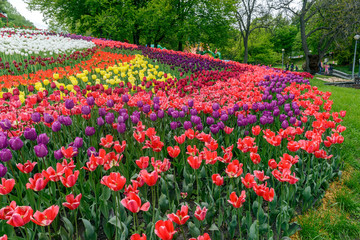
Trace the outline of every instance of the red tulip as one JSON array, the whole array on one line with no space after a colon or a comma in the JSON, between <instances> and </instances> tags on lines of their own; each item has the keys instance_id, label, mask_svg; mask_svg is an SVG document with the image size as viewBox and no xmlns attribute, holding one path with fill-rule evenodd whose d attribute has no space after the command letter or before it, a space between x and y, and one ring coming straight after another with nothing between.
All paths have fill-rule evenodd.
<instances>
[{"instance_id":1,"label":"red tulip","mask_svg":"<svg viewBox=\"0 0 360 240\"><path fill-rule=\"evenodd\" d=\"M114 143L113 140L113 136L111 135L107 135L105 136L107 137L103 138L100 139L101 143L98 145L100 145L106 148L110 148Z\"/></svg>"},{"instance_id":2,"label":"red tulip","mask_svg":"<svg viewBox=\"0 0 360 240\"><path fill-rule=\"evenodd\" d=\"M254 136L255 134L255 136L259 135L261 131L261 127L258 125L253 127L252 128L252 132Z\"/></svg>"},{"instance_id":3,"label":"red tulip","mask_svg":"<svg viewBox=\"0 0 360 240\"><path fill-rule=\"evenodd\" d=\"M77 170L73 173L74 172L70 169L66 169L65 172L65 177L62 176L60 179L62 183L64 186L69 188L74 186L78 178L79 174L79 170Z\"/></svg>"},{"instance_id":4,"label":"red tulip","mask_svg":"<svg viewBox=\"0 0 360 240\"><path fill-rule=\"evenodd\" d=\"M205 219L207 211L208 211L208 210L205 206L202 210L200 206L197 206L196 209L194 216L200 221L203 221Z\"/></svg>"},{"instance_id":5,"label":"red tulip","mask_svg":"<svg viewBox=\"0 0 360 240\"><path fill-rule=\"evenodd\" d=\"M29 174L28 173L32 172L33 169L37 163L38 162L30 162L28 159L27 162L25 164L21 164L21 163L16 164L17 168L22 172L25 173Z\"/></svg>"},{"instance_id":6,"label":"red tulip","mask_svg":"<svg viewBox=\"0 0 360 240\"><path fill-rule=\"evenodd\" d=\"M203 233L205 234L201 236L201 235L196 238L197 239L193 238L189 239L190 240L211 240L211 239L208 233Z\"/></svg>"},{"instance_id":7,"label":"red tulip","mask_svg":"<svg viewBox=\"0 0 360 240\"><path fill-rule=\"evenodd\" d=\"M143 233L141 237L140 234L136 233L137 234L133 234L130 239L131 240L147 240L147 236Z\"/></svg>"},{"instance_id":8,"label":"red tulip","mask_svg":"<svg viewBox=\"0 0 360 240\"><path fill-rule=\"evenodd\" d=\"M245 191L243 190L241 193L241 194L238 198L235 192L232 192L230 195L230 200L227 201L232 204L235 208L240 208L245 201L246 195Z\"/></svg>"},{"instance_id":9,"label":"red tulip","mask_svg":"<svg viewBox=\"0 0 360 240\"><path fill-rule=\"evenodd\" d=\"M164 220L160 220L156 222L155 227L155 233L160 239L165 240L172 240L175 233L173 224L171 220L163 221Z\"/></svg>"},{"instance_id":10,"label":"red tulip","mask_svg":"<svg viewBox=\"0 0 360 240\"><path fill-rule=\"evenodd\" d=\"M70 209L71 210L73 210L79 207L82 196L81 192L79 195L77 195L74 199L74 195L72 194L67 195L66 198L66 203L65 201L62 205Z\"/></svg>"},{"instance_id":11,"label":"red tulip","mask_svg":"<svg viewBox=\"0 0 360 240\"><path fill-rule=\"evenodd\" d=\"M6 234L1 237L0 236L0 240L8 240L8 238Z\"/></svg>"},{"instance_id":12,"label":"red tulip","mask_svg":"<svg viewBox=\"0 0 360 240\"><path fill-rule=\"evenodd\" d=\"M115 141L114 144L113 148L114 148L117 153L122 153L125 149L126 145L126 141L124 140L123 139L121 146L118 141Z\"/></svg>"},{"instance_id":13,"label":"red tulip","mask_svg":"<svg viewBox=\"0 0 360 240\"><path fill-rule=\"evenodd\" d=\"M51 167L49 167L46 171L44 170L42 171L42 175L47 179L51 181L55 182L59 181L61 177L64 173L65 170L62 164L61 163L57 163L57 166L56 171Z\"/></svg>"},{"instance_id":14,"label":"red tulip","mask_svg":"<svg viewBox=\"0 0 360 240\"><path fill-rule=\"evenodd\" d=\"M168 146L167 148L168 154L169 152L170 157L175 158L180 154L180 148L177 146L173 146L175 147Z\"/></svg>"},{"instance_id":15,"label":"red tulip","mask_svg":"<svg viewBox=\"0 0 360 240\"><path fill-rule=\"evenodd\" d=\"M38 225L43 226L47 226L51 224L56 217L59 211L59 206L53 205L42 212L38 211L37 210L33 217L31 217L31 221Z\"/></svg>"},{"instance_id":16,"label":"red tulip","mask_svg":"<svg viewBox=\"0 0 360 240\"><path fill-rule=\"evenodd\" d=\"M243 164L241 163L236 159L229 163L225 171L231 179L233 177L237 177L239 176L243 173L243 169L242 168Z\"/></svg>"},{"instance_id":17,"label":"red tulip","mask_svg":"<svg viewBox=\"0 0 360 240\"><path fill-rule=\"evenodd\" d=\"M146 204L141 205L141 201L140 197L136 194L132 192L129 192L125 199L121 200L121 204L130 211L134 213L136 213L140 211L148 211L150 204L149 202L144 203Z\"/></svg>"},{"instance_id":18,"label":"red tulip","mask_svg":"<svg viewBox=\"0 0 360 240\"><path fill-rule=\"evenodd\" d=\"M268 162L268 164L269 168L273 169L277 168L277 163L274 159L270 159Z\"/></svg>"},{"instance_id":19,"label":"red tulip","mask_svg":"<svg viewBox=\"0 0 360 240\"><path fill-rule=\"evenodd\" d=\"M123 176L118 172L113 172L108 176L104 176L101 180L101 184L102 184L108 187L112 190L114 191L118 191L122 189L126 183L126 178Z\"/></svg>"},{"instance_id":20,"label":"red tulip","mask_svg":"<svg viewBox=\"0 0 360 240\"><path fill-rule=\"evenodd\" d=\"M8 179L8 180L4 178L1 179L2 183L1 185L0 183L0 195L5 195L9 194L12 190L15 184L15 180L13 179Z\"/></svg>"},{"instance_id":21,"label":"red tulip","mask_svg":"<svg viewBox=\"0 0 360 240\"><path fill-rule=\"evenodd\" d=\"M250 152L250 157L254 164L259 164L261 160L261 158L259 154L257 153Z\"/></svg>"},{"instance_id":22,"label":"red tulip","mask_svg":"<svg viewBox=\"0 0 360 240\"><path fill-rule=\"evenodd\" d=\"M235 128L231 128L227 126L225 126L224 130L226 134L231 134L234 129Z\"/></svg>"},{"instance_id":23,"label":"red tulip","mask_svg":"<svg viewBox=\"0 0 360 240\"><path fill-rule=\"evenodd\" d=\"M174 136L174 138L178 144L183 144L184 143L186 139L186 135L184 134L182 135L178 137L179 136Z\"/></svg>"},{"instance_id":24,"label":"red tulip","mask_svg":"<svg viewBox=\"0 0 360 240\"><path fill-rule=\"evenodd\" d=\"M201 165L202 161L202 158L199 156L189 156L187 159L187 161L192 168L195 169L199 169Z\"/></svg>"},{"instance_id":25,"label":"red tulip","mask_svg":"<svg viewBox=\"0 0 360 240\"><path fill-rule=\"evenodd\" d=\"M190 217L188 214L188 207L187 205L183 205L181 208L181 210L177 210L176 215L175 213L169 214L167 216L169 219L179 225L181 225L185 224Z\"/></svg>"},{"instance_id":26,"label":"red tulip","mask_svg":"<svg viewBox=\"0 0 360 240\"><path fill-rule=\"evenodd\" d=\"M70 148L65 149L65 147L61 147L61 152L64 156L65 158L69 159L73 157L76 153L76 150L75 152L73 147L68 147Z\"/></svg>"},{"instance_id":27,"label":"red tulip","mask_svg":"<svg viewBox=\"0 0 360 240\"><path fill-rule=\"evenodd\" d=\"M217 185L218 186L219 186L223 185L224 181L224 178L219 175L221 174L214 174L213 173L212 178L213 183Z\"/></svg>"},{"instance_id":28,"label":"red tulip","mask_svg":"<svg viewBox=\"0 0 360 240\"><path fill-rule=\"evenodd\" d=\"M150 173L149 174L147 170L141 170L140 173L140 175L144 182L149 186L153 186L155 185L157 181L159 176L158 175L157 171L154 171Z\"/></svg>"},{"instance_id":29,"label":"red tulip","mask_svg":"<svg viewBox=\"0 0 360 240\"><path fill-rule=\"evenodd\" d=\"M264 181L268 179L269 179L269 177L264 175L264 171L259 171L255 170L254 173L255 177L259 179L259 181Z\"/></svg>"},{"instance_id":30,"label":"red tulip","mask_svg":"<svg viewBox=\"0 0 360 240\"><path fill-rule=\"evenodd\" d=\"M241 180L245 187L248 188L252 188L256 183L254 179L254 176L249 173L248 172L245 176L245 178L241 177Z\"/></svg>"},{"instance_id":31,"label":"red tulip","mask_svg":"<svg viewBox=\"0 0 360 240\"><path fill-rule=\"evenodd\" d=\"M135 161L136 164L139 168L144 169L148 167L149 163L149 157L147 156L143 156L145 157L140 157L140 159Z\"/></svg>"},{"instance_id":32,"label":"red tulip","mask_svg":"<svg viewBox=\"0 0 360 240\"><path fill-rule=\"evenodd\" d=\"M29 178L29 182L31 183L27 183L26 186L27 189L31 189L35 191L39 191L45 188L49 180L45 178L44 180L44 176L41 173L36 173L34 176L34 178Z\"/></svg>"},{"instance_id":33,"label":"red tulip","mask_svg":"<svg viewBox=\"0 0 360 240\"><path fill-rule=\"evenodd\" d=\"M7 213L4 219L9 221L6 222L11 226L15 227L19 227L23 226L29 222L33 213L33 211L31 207L29 206L17 206L11 211L7 212Z\"/></svg>"}]
</instances>

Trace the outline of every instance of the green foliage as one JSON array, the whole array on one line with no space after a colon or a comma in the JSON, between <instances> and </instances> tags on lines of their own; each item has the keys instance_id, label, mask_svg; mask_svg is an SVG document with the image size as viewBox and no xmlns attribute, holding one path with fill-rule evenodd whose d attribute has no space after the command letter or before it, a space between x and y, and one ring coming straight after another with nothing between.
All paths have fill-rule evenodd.
<instances>
[{"instance_id":1,"label":"green foliage","mask_svg":"<svg viewBox=\"0 0 360 240\"><path fill-rule=\"evenodd\" d=\"M266 64L270 64L278 62L281 62L281 53L275 52L275 48L273 43L271 41L271 34L270 32L263 29L259 29L259 30L253 32L249 39L249 62L258 64L259 63Z\"/></svg>"},{"instance_id":2,"label":"green foliage","mask_svg":"<svg viewBox=\"0 0 360 240\"><path fill-rule=\"evenodd\" d=\"M9 19L4 18L0 18L0 27L3 27L7 25L7 19L8 21L9 27L19 26L34 27L33 23L27 20L19 13L17 11L7 0L1 0L0 3L0 12L5 13L7 14L8 18Z\"/></svg>"}]
</instances>

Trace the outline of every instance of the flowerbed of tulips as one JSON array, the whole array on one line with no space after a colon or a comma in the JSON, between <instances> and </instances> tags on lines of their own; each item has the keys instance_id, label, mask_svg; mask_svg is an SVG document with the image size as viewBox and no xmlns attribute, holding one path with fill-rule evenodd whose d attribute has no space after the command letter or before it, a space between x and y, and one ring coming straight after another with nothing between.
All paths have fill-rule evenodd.
<instances>
[{"instance_id":1,"label":"flowerbed of tulips","mask_svg":"<svg viewBox=\"0 0 360 240\"><path fill-rule=\"evenodd\" d=\"M312 206L323 194L330 181L339 174L340 160L339 145L345 139L340 135L346 128L340 124L346 112L331 112L331 93L319 91L308 83L311 75L286 72L262 66L255 66L217 60L194 54L148 48L114 41L64 34L64 38L93 42L97 46L90 60L60 68L50 68L29 74L1 76L2 82L0 96L0 198L0 239L163 239L277 239L294 234L299 228L298 224L290 221L295 215Z\"/></svg>"}]
</instances>

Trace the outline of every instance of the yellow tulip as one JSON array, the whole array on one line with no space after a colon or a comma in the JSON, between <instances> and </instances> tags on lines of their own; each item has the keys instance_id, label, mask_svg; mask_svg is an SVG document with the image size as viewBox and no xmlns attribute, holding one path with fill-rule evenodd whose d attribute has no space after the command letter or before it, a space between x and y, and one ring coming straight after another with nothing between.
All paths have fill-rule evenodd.
<instances>
[{"instance_id":1,"label":"yellow tulip","mask_svg":"<svg viewBox=\"0 0 360 240\"><path fill-rule=\"evenodd\" d=\"M93 75L91 76L94 81L97 77L96 75L95 75Z\"/></svg>"},{"instance_id":2,"label":"yellow tulip","mask_svg":"<svg viewBox=\"0 0 360 240\"><path fill-rule=\"evenodd\" d=\"M50 83L48 79L45 79L43 82L45 86L46 86Z\"/></svg>"},{"instance_id":3,"label":"yellow tulip","mask_svg":"<svg viewBox=\"0 0 360 240\"><path fill-rule=\"evenodd\" d=\"M54 72L53 77L55 80L59 79L59 74L55 73Z\"/></svg>"}]
</instances>

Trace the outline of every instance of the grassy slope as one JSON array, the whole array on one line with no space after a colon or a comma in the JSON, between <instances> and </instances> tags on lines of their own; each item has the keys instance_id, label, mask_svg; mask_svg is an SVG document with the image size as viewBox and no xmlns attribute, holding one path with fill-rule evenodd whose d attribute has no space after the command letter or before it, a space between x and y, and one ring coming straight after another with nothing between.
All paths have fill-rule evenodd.
<instances>
[{"instance_id":1,"label":"grassy slope","mask_svg":"<svg viewBox=\"0 0 360 240\"><path fill-rule=\"evenodd\" d=\"M346 88L324 85L323 81L315 79L310 82L311 84L318 87L320 91L332 91L333 111L347 110L347 114L342 125L346 126L347 130L343 134L345 139L342 145L342 155L344 163L344 171L341 179L336 181L331 184L323 200L321 205L314 209L309 210L306 214L298 217L297 221L301 224L302 230L291 238L296 239L360 239L360 108L360 90L356 89Z\"/></svg>"}]
</instances>

